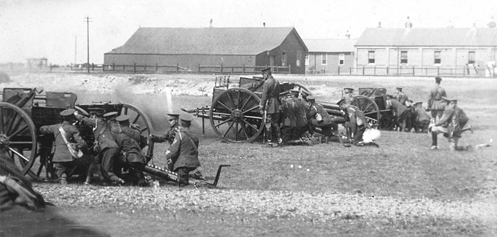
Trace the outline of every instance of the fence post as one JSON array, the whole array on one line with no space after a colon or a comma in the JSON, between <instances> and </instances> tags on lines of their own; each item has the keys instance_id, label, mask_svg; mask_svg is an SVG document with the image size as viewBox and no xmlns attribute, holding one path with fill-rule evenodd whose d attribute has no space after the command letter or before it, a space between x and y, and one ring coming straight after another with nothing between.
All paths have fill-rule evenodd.
<instances>
[{"instance_id":1,"label":"fence post","mask_svg":"<svg viewBox=\"0 0 497 237\"><path fill-rule=\"evenodd\" d=\"M386 73L388 77L389 74L389 66L386 67Z\"/></svg>"},{"instance_id":2,"label":"fence post","mask_svg":"<svg viewBox=\"0 0 497 237\"><path fill-rule=\"evenodd\" d=\"M352 75L352 67L349 67L349 74Z\"/></svg>"},{"instance_id":3,"label":"fence post","mask_svg":"<svg viewBox=\"0 0 497 237\"><path fill-rule=\"evenodd\" d=\"M376 66L374 66L374 75L376 75Z\"/></svg>"},{"instance_id":4,"label":"fence post","mask_svg":"<svg viewBox=\"0 0 497 237\"><path fill-rule=\"evenodd\" d=\"M413 66L413 76L415 76L415 66Z\"/></svg>"},{"instance_id":5,"label":"fence post","mask_svg":"<svg viewBox=\"0 0 497 237\"><path fill-rule=\"evenodd\" d=\"M338 75L340 75L340 66L338 66Z\"/></svg>"},{"instance_id":6,"label":"fence post","mask_svg":"<svg viewBox=\"0 0 497 237\"><path fill-rule=\"evenodd\" d=\"M95 67L94 63L92 63L92 71L94 71L94 67Z\"/></svg>"},{"instance_id":7,"label":"fence post","mask_svg":"<svg viewBox=\"0 0 497 237\"><path fill-rule=\"evenodd\" d=\"M464 67L463 69L463 77L467 76L466 75L466 71Z\"/></svg>"},{"instance_id":8,"label":"fence post","mask_svg":"<svg viewBox=\"0 0 497 237\"><path fill-rule=\"evenodd\" d=\"M221 64L220 67L220 72L222 75L223 71L223 64Z\"/></svg>"},{"instance_id":9,"label":"fence post","mask_svg":"<svg viewBox=\"0 0 497 237\"><path fill-rule=\"evenodd\" d=\"M288 68L288 74L292 74L291 69L291 65L289 65Z\"/></svg>"},{"instance_id":10,"label":"fence post","mask_svg":"<svg viewBox=\"0 0 497 237\"><path fill-rule=\"evenodd\" d=\"M112 66L112 71L116 70L115 69L115 63L113 63Z\"/></svg>"},{"instance_id":11,"label":"fence post","mask_svg":"<svg viewBox=\"0 0 497 237\"><path fill-rule=\"evenodd\" d=\"M123 66L123 72L127 71L125 69L126 65L124 63Z\"/></svg>"},{"instance_id":12,"label":"fence post","mask_svg":"<svg viewBox=\"0 0 497 237\"><path fill-rule=\"evenodd\" d=\"M362 75L365 75L365 66L363 64L362 71Z\"/></svg>"},{"instance_id":13,"label":"fence post","mask_svg":"<svg viewBox=\"0 0 497 237\"><path fill-rule=\"evenodd\" d=\"M157 73L158 69L158 63L156 63L155 70Z\"/></svg>"},{"instance_id":14,"label":"fence post","mask_svg":"<svg viewBox=\"0 0 497 237\"><path fill-rule=\"evenodd\" d=\"M176 68L176 72L179 72L179 63L177 63Z\"/></svg>"},{"instance_id":15,"label":"fence post","mask_svg":"<svg viewBox=\"0 0 497 237\"><path fill-rule=\"evenodd\" d=\"M245 64L243 64L242 67L242 74L245 74Z\"/></svg>"},{"instance_id":16,"label":"fence post","mask_svg":"<svg viewBox=\"0 0 497 237\"><path fill-rule=\"evenodd\" d=\"M199 74L201 71L201 64L199 64L198 69Z\"/></svg>"},{"instance_id":17,"label":"fence post","mask_svg":"<svg viewBox=\"0 0 497 237\"><path fill-rule=\"evenodd\" d=\"M439 73L440 69L439 71L440 67L437 67L437 76L439 76Z\"/></svg>"}]
</instances>

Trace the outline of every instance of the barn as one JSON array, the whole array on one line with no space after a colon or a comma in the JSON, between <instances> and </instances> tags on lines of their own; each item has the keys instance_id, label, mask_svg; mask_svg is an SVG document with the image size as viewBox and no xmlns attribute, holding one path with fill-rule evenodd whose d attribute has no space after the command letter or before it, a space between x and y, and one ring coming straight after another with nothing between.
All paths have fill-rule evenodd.
<instances>
[{"instance_id":1,"label":"barn","mask_svg":"<svg viewBox=\"0 0 497 237\"><path fill-rule=\"evenodd\" d=\"M206 65L220 68L220 72L249 73L259 72L263 67L272 66L276 72L298 74L305 74L304 60L307 53L307 47L294 27L267 27L235 28L158 28L140 27L124 45L104 54L104 67L116 70L122 66L132 68L147 66L150 70L161 68L167 71L165 66L174 66L173 69L194 72L200 72Z\"/></svg>"}]
</instances>

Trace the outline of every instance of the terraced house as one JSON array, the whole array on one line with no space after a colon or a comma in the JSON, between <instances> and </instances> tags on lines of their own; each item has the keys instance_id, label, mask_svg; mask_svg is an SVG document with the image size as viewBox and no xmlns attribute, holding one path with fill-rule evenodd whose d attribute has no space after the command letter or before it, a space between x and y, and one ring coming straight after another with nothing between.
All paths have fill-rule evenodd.
<instances>
[{"instance_id":1,"label":"terraced house","mask_svg":"<svg viewBox=\"0 0 497 237\"><path fill-rule=\"evenodd\" d=\"M305 70L304 60L307 53L307 48L294 27L261 27L229 28L147 28L143 27L138 29L124 45L104 54L104 62L106 70L130 71L180 71L203 72L232 73L259 73L262 68L269 66L274 67L273 71L282 73L303 74Z\"/></svg>"},{"instance_id":2,"label":"terraced house","mask_svg":"<svg viewBox=\"0 0 497 237\"><path fill-rule=\"evenodd\" d=\"M309 51L305 61L306 69L306 73L313 74L318 74L322 73L327 74L340 74L346 71L349 71L354 65L354 45L357 39L351 39L346 38L342 39L306 39L304 40Z\"/></svg>"},{"instance_id":3,"label":"terraced house","mask_svg":"<svg viewBox=\"0 0 497 237\"><path fill-rule=\"evenodd\" d=\"M497 58L497 28L492 27L486 28L413 28L408 27L404 28L367 28L355 44L355 60L356 70L365 74L390 75L448 75L490 75L495 68L495 62Z\"/></svg>"}]
</instances>

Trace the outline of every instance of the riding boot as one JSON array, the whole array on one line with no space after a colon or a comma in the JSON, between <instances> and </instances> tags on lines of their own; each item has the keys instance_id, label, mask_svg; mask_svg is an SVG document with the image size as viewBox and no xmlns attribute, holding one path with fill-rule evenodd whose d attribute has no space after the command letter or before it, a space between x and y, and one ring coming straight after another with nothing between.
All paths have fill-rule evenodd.
<instances>
[{"instance_id":1,"label":"riding boot","mask_svg":"<svg viewBox=\"0 0 497 237\"><path fill-rule=\"evenodd\" d=\"M438 148L437 145L437 137L438 133L437 132L433 132L431 133L432 137L432 144L431 149L434 150L432 149L436 149Z\"/></svg>"}]
</instances>

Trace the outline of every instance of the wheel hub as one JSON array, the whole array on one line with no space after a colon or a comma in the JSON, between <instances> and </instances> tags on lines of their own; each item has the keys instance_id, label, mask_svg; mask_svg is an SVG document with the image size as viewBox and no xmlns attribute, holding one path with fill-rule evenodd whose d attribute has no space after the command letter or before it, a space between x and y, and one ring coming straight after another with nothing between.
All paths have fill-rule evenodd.
<instances>
[{"instance_id":1,"label":"wheel hub","mask_svg":"<svg viewBox=\"0 0 497 237\"><path fill-rule=\"evenodd\" d=\"M231 114L232 118L237 121L241 120L241 119L243 116L243 114L241 110L239 109L235 109Z\"/></svg>"}]
</instances>

